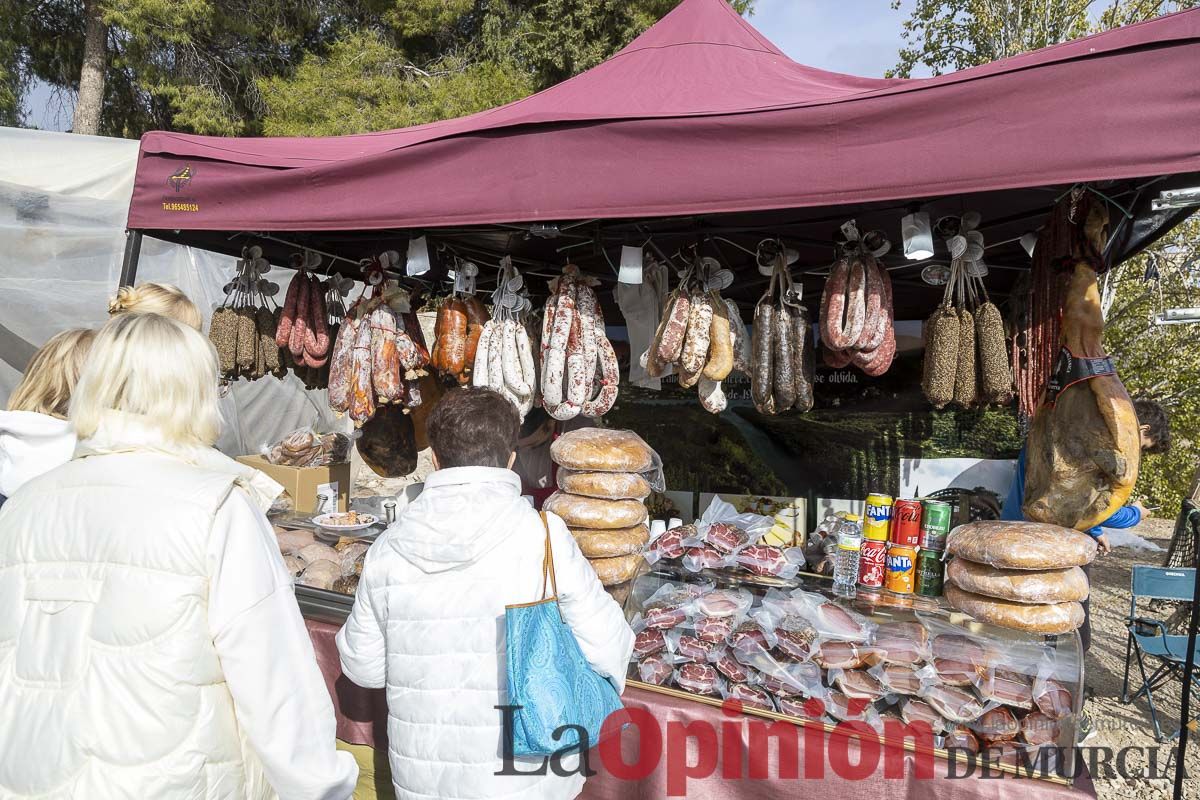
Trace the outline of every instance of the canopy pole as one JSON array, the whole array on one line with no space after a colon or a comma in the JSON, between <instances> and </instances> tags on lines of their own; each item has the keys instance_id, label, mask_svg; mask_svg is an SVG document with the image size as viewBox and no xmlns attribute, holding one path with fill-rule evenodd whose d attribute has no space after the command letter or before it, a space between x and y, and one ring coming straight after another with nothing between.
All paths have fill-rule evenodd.
<instances>
[{"instance_id":1,"label":"canopy pole","mask_svg":"<svg viewBox=\"0 0 1200 800\"><path fill-rule=\"evenodd\" d=\"M1190 732L1191 697L1193 684L1193 669L1195 665L1195 652L1197 641L1197 628L1200 621L1200 568L1193 578L1194 585L1193 596L1189 618L1187 641L1182 682L1181 710L1179 736L1177 745L1173 796L1174 800L1182 800L1184 778L1186 773L1185 758ZM1196 543L1200 545L1200 509L1192 509L1186 518Z\"/></svg>"},{"instance_id":2,"label":"canopy pole","mask_svg":"<svg viewBox=\"0 0 1200 800\"><path fill-rule=\"evenodd\" d=\"M135 280L140 256L140 252L143 234L141 230L131 229L126 231L126 240L119 283L119 288L133 285Z\"/></svg>"}]
</instances>

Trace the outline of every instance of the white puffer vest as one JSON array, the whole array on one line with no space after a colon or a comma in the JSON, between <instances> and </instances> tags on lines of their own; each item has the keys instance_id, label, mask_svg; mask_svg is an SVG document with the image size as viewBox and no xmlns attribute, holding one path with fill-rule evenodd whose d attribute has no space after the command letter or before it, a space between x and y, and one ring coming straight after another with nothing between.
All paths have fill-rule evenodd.
<instances>
[{"instance_id":1,"label":"white puffer vest","mask_svg":"<svg viewBox=\"0 0 1200 800\"><path fill-rule=\"evenodd\" d=\"M235 477L150 451L81 457L26 484L0 511L0 706L7 721L0 728L0 798L187 798L191 800L237 800L275 796L240 732L207 621L208 586L206 556L214 514L232 489Z\"/></svg>"}]
</instances>

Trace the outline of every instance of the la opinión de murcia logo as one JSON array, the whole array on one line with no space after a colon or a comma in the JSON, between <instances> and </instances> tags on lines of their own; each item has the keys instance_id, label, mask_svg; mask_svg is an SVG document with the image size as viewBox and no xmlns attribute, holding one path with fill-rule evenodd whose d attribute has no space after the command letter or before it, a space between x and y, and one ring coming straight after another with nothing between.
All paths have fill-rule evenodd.
<instances>
[{"instance_id":1,"label":"la opini\u00f3n de murcia logo","mask_svg":"<svg viewBox=\"0 0 1200 800\"><path fill-rule=\"evenodd\" d=\"M553 733L558 740L577 742L541 760L513 757L513 729L520 706L497 706L502 722L503 764L497 776L597 774L588 761L596 758L612 778L641 782L660 770L665 774L667 796L687 796L688 781L715 778L725 781L822 779L829 773L848 782L877 778L881 767L885 780L1057 778L1073 780L1081 775L1085 764L1093 779L1168 780L1173 776L1177 747L1067 748L1046 746L1035 751L1007 750L1002 743L977 752L957 747L947 748L942 773L935 771L935 733L927 722L884 719L882 732L863 722L838 722L828 734L823 726L761 720L744 715L741 701L727 700L721 705L723 719L718 725L706 720L661 722L644 708L630 707L614 713L605 721L598 743L588 741L586 729L568 724ZM813 721L824 718L824 705L818 698L806 702L804 711Z\"/></svg>"},{"instance_id":2,"label":"la opini\u00f3n de murcia logo","mask_svg":"<svg viewBox=\"0 0 1200 800\"><path fill-rule=\"evenodd\" d=\"M190 165L185 165L177 170L167 178L167 182L177 194L190 184L194 176L194 171Z\"/></svg>"}]
</instances>

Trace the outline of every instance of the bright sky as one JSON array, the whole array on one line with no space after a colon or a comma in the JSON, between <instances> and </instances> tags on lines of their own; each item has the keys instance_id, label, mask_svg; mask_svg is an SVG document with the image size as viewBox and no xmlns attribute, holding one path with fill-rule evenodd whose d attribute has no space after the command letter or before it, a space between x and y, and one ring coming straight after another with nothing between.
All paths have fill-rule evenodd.
<instances>
[{"instance_id":1,"label":"bright sky","mask_svg":"<svg viewBox=\"0 0 1200 800\"><path fill-rule=\"evenodd\" d=\"M881 77L886 70L895 65L901 44L900 31L908 9L893 10L889 0L757 0L755 12L750 22L795 61L823 69L869 77ZM65 103L56 99L46 85L35 86L27 98L28 124L48 130L64 130L69 127L71 98Z\"/></svg>"}]
</instances>

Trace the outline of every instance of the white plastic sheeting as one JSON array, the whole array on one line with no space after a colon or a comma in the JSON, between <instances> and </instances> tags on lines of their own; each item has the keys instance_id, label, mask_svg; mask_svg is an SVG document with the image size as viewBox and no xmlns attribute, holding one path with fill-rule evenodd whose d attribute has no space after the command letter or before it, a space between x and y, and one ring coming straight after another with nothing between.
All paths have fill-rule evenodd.
<instances>
[{"instance_id":1,"label":"white plastic sheeting","mask_svg":"<svg viewBox=\"0 0 1200 800\"><path fill-rule=\"evenodd\" d=\"M138 150L137 141L0 127L0 406L6 403L30 357L50 336L68 327L99 327L107 318L107 302L117 289L125 240L124 230ZM239 380L221 406L225 424L219 448L232 455L254 452L297 427L312 425L328 430L343 430L347 424L332 418L324 392L309 392L290 374L284 382L268 377L254 382ZM200 308L207 319L223 297L221 288L233 275L234 261L228 257L144 237L136 282L157 281L178 285ZM280 299L293 272L275 268L268 276L281 285Z\"/></svg>"}]
</instances>

